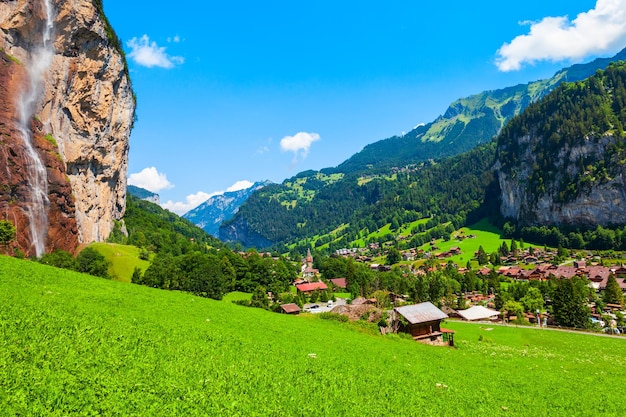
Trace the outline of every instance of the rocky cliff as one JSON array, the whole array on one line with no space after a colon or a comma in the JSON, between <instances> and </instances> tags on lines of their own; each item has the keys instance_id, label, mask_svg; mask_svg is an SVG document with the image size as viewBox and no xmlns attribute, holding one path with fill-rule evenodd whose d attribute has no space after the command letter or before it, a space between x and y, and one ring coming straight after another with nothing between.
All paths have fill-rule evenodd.
<instances>
[{"instance_id":1,"label":"rocky cliff","mask_svg":"<svg viewBox=\"0 0 626 417\"><path fill-rule=\"evenodd\" d=\"M626 62L611 65L604 71L600 71L585 81L561 86L543 100L530 106L522 115L512 120L498 139L498 149L495 167L500 188L500 210L502 215L522 226L563 226L577 228L594 228L598 225L605 226L626 224L626 135L623 130L626 125Z\"/></svg>"},{"instance_id":2,"label":"rocky cliff","mask_svg":"<svg viewBox=\"0 0 626 417\"><path fill-rule=\"evenodd\" d=\"M13 222L18 230L17 246L28 255L39 255L33 244L36 232L32 229L34 181L31 166L38 157L45 168L42 174L46 181L43 216L47 223L43 238L45 251L60 249L73 251L79 242L102 241L110 235L114 221L124 214L130 130L134 121L135 102L125 61L119 50L119 41L103 15L101 2L97 0L4 0L0 2L0 138L2 144L0 163L0 218ZM28 108L28 116L20 129L25 91L38 93ZM46 63L42 58L42 48L50 50ZM30 153L24 136L28 136L34 152Z\"/></svg>"}]
</instances>

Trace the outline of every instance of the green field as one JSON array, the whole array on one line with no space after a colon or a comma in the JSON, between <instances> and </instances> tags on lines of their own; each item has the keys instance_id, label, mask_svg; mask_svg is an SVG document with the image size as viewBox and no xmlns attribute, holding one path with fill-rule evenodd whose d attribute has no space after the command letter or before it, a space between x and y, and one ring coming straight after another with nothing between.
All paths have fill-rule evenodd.
<instances>
[{"instance_id":1,"label":"green field","mask_svg":"<svg viewBox=\"0 0 626 417\"><path fill-rule=\"evenodd\" d=\"M139 259L139 255L140 249L134 246L124 245L109 243L94 243L89 246L95 249L104 256L110 264L108 272L111 277L115 280L125 282L130 282L135 267L139 267L143 272L149 267L150 262Z\"/></svg>"},{"instance_id":2,"label":"green field","mask_svg":"<svg viewBox=\"0 0 626 417\"><path fill-rule=\"evenodd\" d=\"M385 337L371 333L367 326L361 328L308 315L287 316L188 295L95 278L18 259L0 257L0 416L128 415L145 416L524 416L624 415L622 387L626 381L626 341L622 339L511 327L494 327L490 330L479 325L449 322L444 326L455 329L457 349L421 345L397 336Z\"/></svg>"},{"instance_id":3,"label":"green field","mask_svg":"<svg viewBox=\"0 0 626 417\"><path fill-rule=\"evenodd\" d=\"M468 236L475 235L475 238L468 238L460 240L454 237L448 241L441 239L436 240L436 244L439 249L433 251L434 254L447 251L453 247L459 247L462 253L445 259L446 261L450 260L462 266L474 258L474 254L481 245L487 254L497 251L504 241L509 247L511 243L511 239L502 239L500 230L494 226L485 219L477 223L468 227L464 227L456 231L455 234ZM426 244L419 247L426 251L430 251L430 245ZM537 246L535 245L524 244L524 248L531 246ZM520 244L518 241L518 249Z\"/></svg>"}]
</instances>

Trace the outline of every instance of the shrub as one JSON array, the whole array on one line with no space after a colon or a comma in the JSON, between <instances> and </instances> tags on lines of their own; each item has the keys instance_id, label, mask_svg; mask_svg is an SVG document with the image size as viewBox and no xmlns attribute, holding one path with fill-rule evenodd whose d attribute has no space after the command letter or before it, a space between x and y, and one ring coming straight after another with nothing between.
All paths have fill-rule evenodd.
<instances>
[{"instance_id":1,"label":"shrub","mask_svg":"<svg viewBox=\"0 0 626 417\"><path fill-rule=\"evenodd\" d=\"M349 320L348 316L343 315L341 314L329 312L323 312L316 315L322 319L327 320L335 320L341 322L346 322Z\"/></svg>"}]
</instances>

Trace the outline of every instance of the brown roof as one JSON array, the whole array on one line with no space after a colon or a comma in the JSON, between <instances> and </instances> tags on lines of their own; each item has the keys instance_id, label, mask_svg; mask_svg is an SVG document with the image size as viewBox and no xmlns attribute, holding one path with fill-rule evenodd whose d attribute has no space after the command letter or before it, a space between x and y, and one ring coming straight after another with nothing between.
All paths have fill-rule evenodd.
<instances>
[{"instance_id":1,"label":"brown roof","mask_svg":"<svg viewBox=\"0 0 626 417\"><path fill-rule=\"evenodd\" d=\"M347 288L347 285L346 278L334 278L329 280L336 286L340 288Z\"/></svg>"},{"instance_id":2,"label":"brown roof","mask_svg":"<svg viewBox=\"0 0 626 417\"><path fill-rule=\"evenodd\" d=\"M448 318L448 315L443 312L438 308L429 302L420 303L420 304L398 307L397 306L394 310L404 317L409 323L414 324L422 323L440 320Z\"/></svg>"},{"instance_id":3,"label":"brown roof","mask_svg":"<svg viewBox=\"0 0 626 417\"><path fill-rule=\"evenodd\" d=\"M299 306L297 304L293 303L291 303L287 304L281 305L281 309L286 313L288 314L299 313L301 310Z\"/></svg>"},{"instance_id":4,"label":"brown roof","mask_svg":"<svg viewBox=\"0 0 626 417\"><path fill-rule=\"evenodd\" d=\"M577 268L576 268L572 266L558 266L555 271L551 273L557 278L563 278L570 279L576 276L577 272Z\"/></svg>"}]
</instances>

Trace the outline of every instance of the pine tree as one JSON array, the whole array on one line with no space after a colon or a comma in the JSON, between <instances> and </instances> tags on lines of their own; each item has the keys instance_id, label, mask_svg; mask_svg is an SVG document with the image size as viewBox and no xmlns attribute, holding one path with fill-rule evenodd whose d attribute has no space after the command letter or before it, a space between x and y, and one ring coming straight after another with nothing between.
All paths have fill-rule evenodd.
<instances>
[{"instance_id":1,"label":"pine tree","mask_svg":"<svg viewBox=\"0 0 626 417\"><path fill-rule=\"evenodd\" d=\"M610 274L607 282L605 290L603 296L603 301L607 304L615 304L624 305L624 297L621 289L614 275L615 274Z\"/></svg>"}]
</instances>

